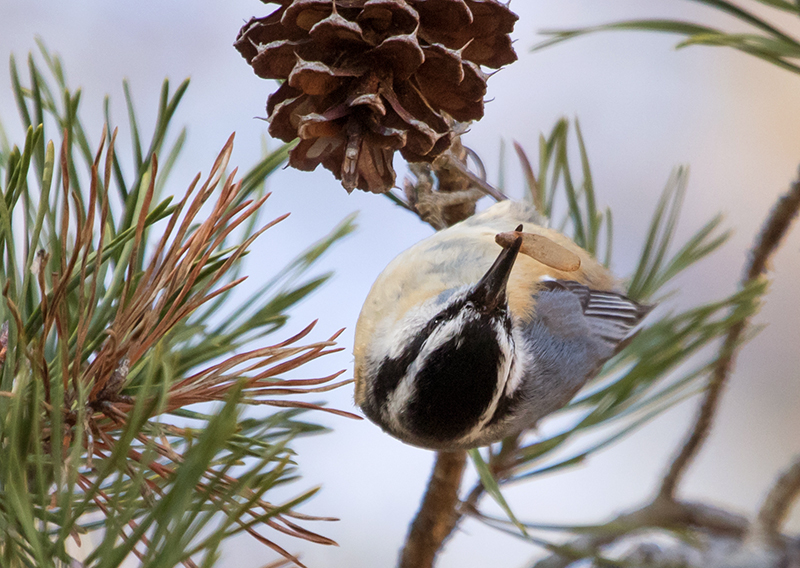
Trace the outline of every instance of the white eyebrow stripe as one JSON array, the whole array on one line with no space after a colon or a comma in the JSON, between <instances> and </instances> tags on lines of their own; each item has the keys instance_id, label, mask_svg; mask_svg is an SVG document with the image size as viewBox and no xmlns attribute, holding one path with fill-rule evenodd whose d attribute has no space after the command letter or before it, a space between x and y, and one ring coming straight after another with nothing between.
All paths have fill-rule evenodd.
<instances>
[{"instance_id":1,"label":"white eyebrow stripe","mask_svg":"<svg viewBox=\"0 0 800 568\"><path fill-rule=\"evenodd\" d=\"M423 345L417 358L422 363L427 356L444 344L453 338L459 336L462 329L463 322L467 315L464 311L460 311L452 319L444 321L435 329L431 333Z\"/></svg>"}]
</instances>

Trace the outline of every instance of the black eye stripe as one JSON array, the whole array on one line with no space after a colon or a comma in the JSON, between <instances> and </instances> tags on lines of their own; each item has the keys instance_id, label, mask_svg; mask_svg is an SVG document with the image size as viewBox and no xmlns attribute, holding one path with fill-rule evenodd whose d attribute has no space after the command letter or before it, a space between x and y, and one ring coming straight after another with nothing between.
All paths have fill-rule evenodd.
<instances>
[{"instance_id":1,"label":"black eye stripe","mask_svg":"<svg viewBox=\"0 0 800 568\"><path fill-rule=\"evenodd\" d=\"M406 426L415 434L423 438L443 441L463 436L476 424L491 402L498 385L498 366L503 355L499 345L494 324L491 320L474 320L464 326L462 333L439 347L428 357L416 376L415 396L406 409Z\"/></svg>"},{"instance_id":2,"label":"black eye stripe","mask_svg":"<svg viewBox=\"0 0 800 568\"><path fill-rule=\"evenodd\" d=\"M383 359L374 380L373 384L372 395L377 406L384 407L388 404L388 400L391 395L396 389L400 381L413 361L417 358L426 339L428 334L419 333L414 339L404 350L399 357L394 359L387 357Z\"/></svg>"},{"instance_id":3,"label":"black eye stripe","mask_svg":"<svg viewBox=\"0 0 800 568\"><path fill-rule=\"evenodd\" d=\"M380 374L385 364L394 362L395 365L402 367L402 374L404 374L409 366L418 356L423 347L424 343L434 330L443 322L453 319L463 310L464 302L457 302L447 307L431 319L405 348L399 357L395 359L386 358L382 361Z\"/></svg>"},{"instance_id":4,"label":"black eye stripe","mask_svg":"<svg viewBox=\"0 0 800 568\"><path fill-rule=\"evenodd\" d=\"M457 303L448 307L430 320L405 348L398 358L385 357L381 362L373 384L372 394L376 408L374 414L378 414L377 408L385 408L389 398L396 389L403 376L407 373L408 368L418 357L425 342L433 331L441 322L458 314L461 309L462 303Z\"/></svg>"}]
</instances>

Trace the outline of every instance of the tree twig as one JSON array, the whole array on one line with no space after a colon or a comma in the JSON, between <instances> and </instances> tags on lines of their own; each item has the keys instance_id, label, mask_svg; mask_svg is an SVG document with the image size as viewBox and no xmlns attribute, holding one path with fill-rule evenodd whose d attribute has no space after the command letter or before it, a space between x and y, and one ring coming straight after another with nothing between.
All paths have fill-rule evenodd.
<instances>
[{"instance_id":1,"label":"tree twig","mask_svg":"<svg viewBox=\"0 0 800 568\"><path fill-rule=\"evenodd\" d=\"M486 195L500 201L508 198L483 179L485 172L482 164L475 154L461 144L460 139L456 138L449 149L430 164L424 163L410 163L408 167L417 180L406 178L403 185L405 200L403 206L417 214L421 219L438 231L471 217L475 212L477 202ZM471 154L483 172L481 176L475 174L467 167L467 158ZM401 201L398 197L390 195L395 202Z\"/></svg>"},{"instance_id":2,"label":"tree twig","mask_svg":"<svg viewBox=\"0 0 800 568\"><path fill-rule=\"evenodd\" d=\"M710 380L694 424L680 450L672 462L662 482L659 494L661 498L674 499L677 486L688 465L696 455L709 434L722 392L733 365L740 340L749 323L748 318L731 327L721 349L719 359ZM800 208L800 177L792 183L788 192L778 200L763 226L750 253L741 283L743 287L766 272L768 261L779 245Z\"/></svg>"},{"instance_id":3,"label":"tree twig","mask_svg":"<svg viewBox=\"0 0 800 568\"><path fill-rule=\"evenodd\" d=\"M780 528L793 503L800 495L800 458L778 479L766 498L754 523L749 526L746 519L706 505L682 503L675 500L675 492L681 476L706 439L719 403L722 389L730 373L741 337L749 322L744 321L731 328L721 349L719 359L692 429L664 478L656 498L651 504L632 512L620 515L596 531L580 536L565 545L565 549L589 556L634 530L649 527L668 528L678 526L688 526L739 539L771 539L771 545L780 538ZM740 285L745 286L765 273L769 259L778 247L800 209L800 175L787 193L778 200L761 229L748 258ZM567 568L575 559L554 552L536 563L534 568Z\"/></svg>"},{"instance_id":4,"label":"tree twig","mask_svg":"<svg viewBox=\"0 0 800 568\"><path fill-rule=\"evenodd\" d=\"M409 530L399 563L399 568L428 568L432 566L438 552L445 540L454 528L460 516L455 510L459 500L458 493L467 458L465 451L456 452L438 452L428 487L419 510Z\"/></svg>"},{"instance_id":5,"label":"tree twig","mask_svg":"<svg viewBox=\"0 0 800 568\"><path fill-rule=\"evenodd\" d=\"M602 546L606 546L635 531L647 528L655 528L670 529L690 526L718 535L738 538L745 534L748 524L745 518L714 507L698 503L657 500L643 508L619 515L607 523L565 544L562 549L570 552L572 556L554 553L536 562L533 568L567 568L577 560L594 556Z\"/></svg>"},{"instance_id":6,"label":"tree twig","mask_svg":"<svg viewBox=\"0 0 800 568\"><path fill-rule=\"evenodd\" d=\"M800 495L800 456L797 456L794 462L776 481L770 490L759 510L755 520L749 532L748 539L760 541L770 544L777 544L780 539L780 531L792 507Z\"/></svg>"}]
</instances>

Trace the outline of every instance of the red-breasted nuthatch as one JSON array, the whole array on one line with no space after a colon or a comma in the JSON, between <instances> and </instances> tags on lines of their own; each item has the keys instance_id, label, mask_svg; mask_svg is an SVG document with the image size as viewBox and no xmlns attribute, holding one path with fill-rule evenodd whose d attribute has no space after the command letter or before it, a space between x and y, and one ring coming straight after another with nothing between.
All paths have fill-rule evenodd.
<instances>
[{"instance_id":1,"label":"red-breasted nuthatch","mask_svg":"<svg viewBox=\"0 0 800 568\"><path fill-rule=\"evenodd\" d=\"M565 405L614 353L649 310L614 290L619 283L603 266L564 235L541 226L535 210L519 202L502 201L483 212L423 240L395 258L373 284L358 319L355 337L355 399L368 418L392 435L412 445L441 450L466 449L486 445L535 425L539 419ZM525 233L547 238L559 249L580 260L570 272L556 269L519 252L523 237L514 237L507 249L497 246L496 235L510 231L521 224Z\"/></svg>"}]
</instances>

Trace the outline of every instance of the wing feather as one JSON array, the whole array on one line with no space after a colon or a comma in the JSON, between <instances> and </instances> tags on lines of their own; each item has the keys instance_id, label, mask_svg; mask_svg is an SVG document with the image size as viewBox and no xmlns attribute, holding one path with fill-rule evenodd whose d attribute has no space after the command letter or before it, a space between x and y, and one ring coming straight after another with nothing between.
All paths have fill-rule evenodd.
<instances>
[{"instance_id":1,"label":"wing feather","mask_svg":"<svg viewBox=\"0 0 800 568\"><path fill-rule=\"evenodd\" d=\"M583 309L583 313L592 332L615 347L623 341L651 310L653 306L641 304L619 293L608 291L594 290L578 282L561 280L541 282L545 289L555 290L559 289L567 290L577 296Z\"/></svg>"}]
</instances>

